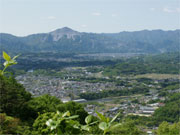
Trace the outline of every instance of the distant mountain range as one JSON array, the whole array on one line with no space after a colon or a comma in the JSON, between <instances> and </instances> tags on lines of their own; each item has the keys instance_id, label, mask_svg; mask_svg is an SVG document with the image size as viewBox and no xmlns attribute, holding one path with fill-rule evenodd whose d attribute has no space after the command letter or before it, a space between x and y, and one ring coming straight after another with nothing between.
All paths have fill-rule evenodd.
<instances>
[{"instance_id":1,"label":"distant mountain range","mask_svg":"<svg viewBox=\"0 0 180 135\"><path fill-rule=\"evenodd\" d=\"M49 51L58 52L63 52L86 53L154 53L169 52L178 51L180 47L180 41L179 43L180 35L180 30L169 31L157 30L151 30L153 31L146 30L131 32L109 33L103 33L99 34L95 33L88 33L75 31L67 27L65 27L48 33L44 33L34 34L27 36L23 37L19 37L9 34L4 33L0 33L0 47L4 50L10 52L51 52Z\"/></svg>"}]
</instances>

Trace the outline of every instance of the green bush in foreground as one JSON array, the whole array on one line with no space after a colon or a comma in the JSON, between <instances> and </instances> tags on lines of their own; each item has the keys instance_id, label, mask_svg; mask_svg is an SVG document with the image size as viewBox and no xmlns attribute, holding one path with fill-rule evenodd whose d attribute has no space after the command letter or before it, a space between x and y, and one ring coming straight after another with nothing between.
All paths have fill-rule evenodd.
<instances>
[{"instance_id":1,"label":"green bush in foreground","mask_svg":"<svg viewBox=\"0 0 180 135\"><path fill-rule=\"evenodd\" d=\"M162 122L159 127L157 131L156 132L157 135L180 135L180 122L172 124L170 124L167 122Z\"/></svg>"},{"instance_id":2,"label":"green bush in foreground","mask_svg":"<svg viewBox=\"0 0 180 135\"><path fill-rule=\"evenodd\" d=\"M16 117L23 119L26 119L28 117L28 113L26 107L27 103L31 98L31 94L27 92L21 84L17 83L17 81L13 78L8 78L1 75L0 76L0 95L0 113L6 113L8 115Z\"/></svg>"},{"instance_id":3,"label":"green bush in foreground","mask_svg":"<svg viewBox=\"0 0 180 135\"><path fill-rule=\"evenodd\" d=\"M24 125L20 120L20 119L9 116L8 116L4 113L0 113L0 134L17 134L22 135L30 133L29 128L29 127Z\"/></svg>"},{"instance_id":4,"label":"green bush in foreground","mask_svg":"<svg viewBox=\"0 0 180 135\"><path fill-rule=\"evenodd\" d=\"M59 99L53 96L51 96L47 94L43 95L42 95L38 97L32 98L32 99L28 101L27 106L28 109L31 114L31 117L35 119L38 117L38 113L41 114L48 112L56 112L57 108L58 105L63 104Z\"/></svg>"}]
</instances>

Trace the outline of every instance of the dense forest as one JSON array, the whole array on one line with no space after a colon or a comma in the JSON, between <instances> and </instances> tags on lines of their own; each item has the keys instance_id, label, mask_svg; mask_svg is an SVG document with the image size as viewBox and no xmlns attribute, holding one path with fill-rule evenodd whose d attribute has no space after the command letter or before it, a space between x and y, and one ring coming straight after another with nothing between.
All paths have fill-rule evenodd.
<instances>
[{"instance_id":1,"label":"dense forest","mask_svg":"<svg viewBox=\"0 0 180 135\"><path fill-rule=\"evenodd\" d=\"M128 60L123 61L111 66L106 68L104 72L105 75L113 76L114 75L131 74L138 75L136 74L154 73L161 73L174 74L178 74L180 65L179 60L180 56L179 52L175 52L177 53L166 53L152 56L148 56L137 58L132 58Z\"/></svg>"}]
</instances>

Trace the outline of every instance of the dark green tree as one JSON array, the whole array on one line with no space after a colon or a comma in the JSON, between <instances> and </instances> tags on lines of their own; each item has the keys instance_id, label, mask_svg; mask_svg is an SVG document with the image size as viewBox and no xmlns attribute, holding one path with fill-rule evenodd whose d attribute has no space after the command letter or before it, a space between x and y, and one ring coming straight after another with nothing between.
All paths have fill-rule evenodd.
<instances>
[{"instance_id":1,"label":"dark green tree","mask_svg":"<svg viewBox=\"0 0 180 135\"><path fill-rule=\"evenodd\" d=\"M69 111L72 115L79 115L78 119L76 120L79 120L81 124L85 124L84 120L86 117L87 115L88 117L88 113L86 112L81 104L74 102L68 102L64 104L60 104L58 107L58 110L61 112Z\"/></svg>"},{"instance_id":2,"label":"dark green tree","mask_svg":"<svg viewBox=\"0 0 180 135\"><path fill-rule=\"evenodd\" d=\"M27 105L27 109L28 109L30 113L32 118L36 119L38 117L38 113L43 114L41 113L52 112L56 112L57 110L57 106L63 103L60 100L54 96L51 96L47 94L37 97L34 98L29 101Z\"/></svg>"},{"instance_id":3,"label":"dark green tree","mask_svg":"<svg viewBox=\"0 0 180 135\"><path fill-rule=\"evenodd\" d=\"M7 115L17 117L22 119L26 119L28 117L26 112L26 106L27 102L31 99L31 94L25 90L23 86L16 81L13 77L8 78L4 76L0 75L0 109L0 113L6 113Z\"/></svg>"}]
</instances>

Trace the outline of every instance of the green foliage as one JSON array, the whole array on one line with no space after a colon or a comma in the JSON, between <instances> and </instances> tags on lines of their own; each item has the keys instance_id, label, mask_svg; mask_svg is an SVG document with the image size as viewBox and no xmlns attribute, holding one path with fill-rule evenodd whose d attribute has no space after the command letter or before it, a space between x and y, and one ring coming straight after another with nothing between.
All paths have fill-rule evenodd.
<instances>
[{"instance_id":1,"label":"green foliage","mask_svg":"<svg viewBox=\"0 0 180 135\"><path fill-rule=\"evenodd\" d=\"M4 65L4 69L2 70L0 70L0 75L4 75L5 72L6 74L5 70L9 67L18 63L16 61L15 59L19 56L18 55L14 57L11 59L11 58L7 53L3 51L3 57L5 61L3 65Z\"/></svg>"},{"instance_id":2,"label":"green foliage","mask_svg":"<svg viewBox=\"0 0 180 135\"><path fill-rule=\"evenodd\" d=\"M154 120L153 122L152 117L139 116L135 115L130 115L126 117L125 118L126 121L131 121L132 123L132 120L134 124L138 126L146 126L150 127L154 126Z\"/></svg>"},{"instance_id":3,"label":"green foliage","mask_svg":"<svg viewBox=\"0 0 180 135\"><path fill-rule=\"evenodd\" d=\"M79 116L77 115L70 116L70 112L68 111L64 113L57 112L52 118L53 119L49 119L46 123L46 125L50 127L51 131L55 132L53 133L62 134L66 133L70 134L74 134L75 133L73 132L77 132L79 124L79 122L71 120L74 119L75 119ZM70 129L72 130L67 130ZM75 131L74 130L75 128Z\"/></svg>"},{"instance_id":4,"label":"green foliage","mask_svg":"<svg viewBox=\"0 0 180 135\"><path fill-rule=\"evenodd\" d=\"M132 121L127 121L122 124L123 125L117 126L119 127L111 131L111 134L128 135L142 135L143 134L144 135L144 133L138 128L134 122L135 121L130 120Z\"/></svg>"},{"instance_id":5,"label":"green foliage","mask_svg":"<svg viewBox=\"0 0 180 135\"><path fill-rule=\"evenodd\" d=\"M38 97L33 98L27 103L27 107L31 115L31 117L35 119L36 118L37 118L39 112L41 114L47 112L56 112L57 110L57 106L63 103L57 98L53 96L51 96L47 94L46 94Z\"/></svg>"},{"instance_id":6,"label":"green foliage","mask_svg":"<svg viewBox=\"0 0 180 135\"><path fill-rule=\"evenodd\" d=\"M64 113L60 113L58 110L57 113L48 113L40 114L38 118L35 121L33 125L35 131L36 131L40 134L80 134L85 133L85 131L90 133L94 131L91 129L96 127L97 126L93 126L99 121L93 121L93 116L89 115L84 120L86 124L84 125L80 124L78 120L76 119L80 116L76 115L73 115L71 116L69 111L68 111ZM121 125L120 123L115 124L114 122L116 118L117 118L119 114L117 114L111 121L109 120L111 119L107 118L100 113L97 112L98 117L100 118L99 125L99 129L103 130L104 133L102 134L106 134L108 132L112 131ZM75 119L77 120L74 120Z\"/></svg>"},{"instance_id":7,"label":"green foliage","mask_svg":"<svg viewBox=\"0 0 180 135\"><path fill-rule=\"evenodd\" d=\"M85 119L85 121L86 125L81 125L81 130L90 131L92 125L96 124L98 121L94 121L93 123L93 116L92 115L88 115Z\"/></svg>"},{"instance_id":8,"label":"green foliage","mask_svg":"<svg viewBox=\"0 0 180 135\"><path fill-rule=\"evenodd\" d=\"M110 120L108 117L106 117L102 114L98 112L96 112L98 116L98 117L100 120L99 127L98 125L99 129L103 130L103 135L104 135L108 132L112 131L117 128L122 124L120 123L115 124L114 121L116 120L120 113L119 113L115 116L113 117L111 121Z\"/></svg>"},{"instance_id":9,"label":"green foliage","mask_svg":"<svg viewBox=\"0 0 180 135\"><path fill-rule=\"evenodd\" d=\"M174 102L180 100L180 93L175 93L171 95L169 95L169 99L165 102L167 103Z\"/></svg>"},{"instance_id":10,"label":"green foliage","mask_svg":"<svg viewBox=\"0 0 180 135\"><path fill-rule=\"evenodd\" d=\"M79 116L77 115L70 116L70 112L69 111L64 113L56 112L58 113L53 112L49 112L42 114L41 113L35 121L33 125L34 131L37 131L38 134L70 134L75 134L80 133L80 129L78 128L79 124L79 122L72 119L75 119Z\"/></svg>"},{"instance_id":11,"label":"green foliage","mask_svg":"<svg viewBox=\"0 0 180 135\"><path fill-rule=\"evenodd\" d=\"M176 101L178 102L174 102L168 103L163 107L160 108L155 111L154 116L154 117L157 122L157 124L163 121L173 122L177 122L179 119L180 106L179 108L180 101Z\"/></svg>"},{"instance_id":12,"label":"green foliage","mask_svg":"<svg viewBox=\"0 0 180 135\"><path fill-rule=\"evenodd\" d=\"M157 135L179 135L180 133L180 122L172 124L170 124L167 122L162 122L159 126L156 132Z\"/></svg>"},{"instance_id":13,"label":"green foliage","mask_svg":"<svg viewBox=\"0 0 180 135\"><path fill-rule=\"evenodd\" d=\"M23 135L27 133L29 133L29 127L24 125L23 124L18 118L13 118L15 117L8 116L4 113L0 113L0 123L1 121L0 126L0 134L16 134Z\"/></svg>"},{"instance_id":14,"label":"green foliage","mask_svg":"<svg viewBox=\"0 0 180 135\"><path fill-rule=\"evenodd\" d=\"M171 122L177 122L179 121L180 105L179 107L180 103L180 93L176 93L174 94L170 97L168 101L167 100L165 106L158 108L153 115L153 117L156 122L156 124L159 124L164 121Z\"/></svg>"},{"instance_id":15,"label":"green foliage","mask_svg":"<svg viewBox=\"0 0 180 135\"><path fill-rule=\"evenodd\" d=\"M92 120L92 115L88 115L85 119L86 124L90 124Z\"/></svg>"},{"instance_id":16,"label":"green foliage","mask_svg":"<svg viewBox=\"0 0 180 135\"><path fill-rule=\"evenodd\" d=\"M66 102L68 103L58 105L57 110L61 112L69 111L72 115L78 115L79 116L77 120L82 124L85 124L85 120L84 122L85 118L89 115L88 114L84 109L82 105L78 103L70 101L71 102Z\"/></svg>"},{"instance_id":17,"label":"green foliage","mask_svg":"<svg viewBox=\"0 0 180 135\"><path fill-rule=\"evenodd\" d=\"M163 54L152 56L141 57L137 58L133 58L127 59L114 65L108 67L104 70L103 74L109 76L129 75L134 75L150 73L159 73L174 74L178 74L179 72L179 61L178 59L180 54L178 53L166 53L164 54Z\"/></svg>"},{"instance_id":18,"label":"green foliage","mask_svg":"<svg viewBox=\"0 0 180 135\"><path fill-rule=\"evenodd\" d=\"M47 113L39 114L39 115L35 121L34 120L33 126L33 130L37 132L37 134L49 134L51 132L50 127L49 128L46 124L47 121L55 115L55 112L45 112Z\"/></svg>"},{"instance_id":19,"label":"green foliage","mask_svg":"<svg viewBox=\"0 0 180 135\"><path fill-rule=\"evenodd\" d=\"M0 93L0 104L1 102L0 109L0 113L6 113L7 115L14 116L19 118L26 119L28 117L28 113L26 109L27 102L31 99L31 94L27 92L21 84L17 83L17 81L13 78L12 77L8 78L0 75Z\"/></svg>"},{"instance_id":20,"label":"green foliage","mask_svg":"<svg viewBox=\"0 0 180 135\"><path fill-rule=\"evenodd\" d=\"M131 89L123 88L125 89L119 90L107 90L101 91L97 93L98 92L93 92L81 93L79 96L82 98L89 100L97 99L116 96L126 96L134 94L142 94L142 93L144 94L148 92L148 88L144 86L140 86L136 87L136 86Z\"/></svg>"},{"instance_id":21,"label":"green foliage","mask_svg":"<svg viewBox=\"0 0 180 135\"><path fill-rule=\"evenodd\" d=\"M114 61L106 60L90 60L80 61L76 59L73 59L75 57L70 58L73 60L69 62L70 61L58 61L57 63L57 59L62 59L62 57L56 57L56 54L54 54L53 59L47 61L46 59L49 59L48 54L50 53L44 53L47 55L44 55L40 53L41 54L39 57L36 53L32 53L32 54L25 54L25 56L20 58L18 60L19 66L18 64L18 69L25 70L27 71L31 69L38 69L37 73L35 70L35 74L40 74L52 76L62 77L64 75L60 72L57 73L57 71L60 69L67 67L76 67L95 66L102 65L100 66L110 65L114 65L115 63ZM26 55L27 55L29 56L27 58ZM56 71L52 71L54 70L58 70ZM39 58L38 60L37 57ZM26 61L23 60L25 59ZM58 52L57 54L59 54ZM68 56L67 58L69 58ZM49 70L50 69L52 70Z\"/></svg>"},{"instance_id":22,"label":"green foliage","mask_svg":"<svg viewBox=\"0 0 180 135\"><path fill-rule=\"evenodd\" d=\"M160 102L162 100L158 99L152 100L154 99L151 100L147 102L147 104L151 104Z\"/></svg>"}]
</instances>

